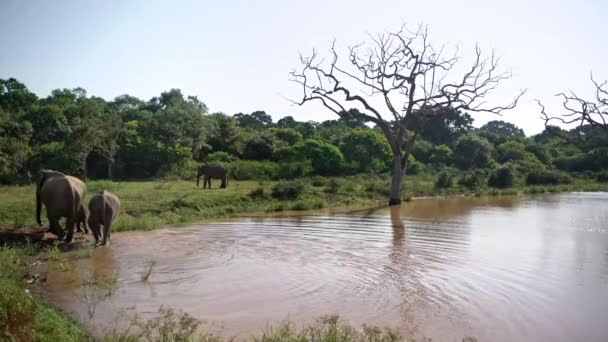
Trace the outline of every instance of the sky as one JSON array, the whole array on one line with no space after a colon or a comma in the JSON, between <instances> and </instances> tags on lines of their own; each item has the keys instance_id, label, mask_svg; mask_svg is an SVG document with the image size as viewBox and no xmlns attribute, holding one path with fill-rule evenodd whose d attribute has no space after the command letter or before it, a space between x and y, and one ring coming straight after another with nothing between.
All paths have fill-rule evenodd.
<instances>
[{"instance_id":1,"label":"sky","mask_svg":"<svg viewBox=\"0 0 608 342\"><path fill-rule=\"evenodd\" d=\"M129 94L146 100L177 87L186 95L194 95L206 103L211 111L230 114L263 110L276 120L289 114L298 120L322 121L336 116L317 104L294 105L285 98L299 99L302 88L289 80L289 72L299 65L298 53L308 54L314 47L325 55L334 37L341 48L365 42L368 35L397 30L403 25L427 24L433 46L458 46L465 66L473 61L467 58L477 42L487 54L493 49L501 58L501 65L514 76L495 91L496 104L504 104L521 89L528 89L518 107L500 116L474 112L475 126L497 119L515 123L529 135L542 131L543 125L535 99L541 99L550 111L558 113L560 105L555 93L571 90L584 97L593 96L590 72L599 80L608 79L608 19L608 1L482 1L339 0L275 1L188 1L98 0L85 1L1 0L0 8L0 78L13 77L26 84L30 90L43 97L48 96L53 89L83 87L90 94L110 100L119 95Z\"/></svg>"}]
</instances>

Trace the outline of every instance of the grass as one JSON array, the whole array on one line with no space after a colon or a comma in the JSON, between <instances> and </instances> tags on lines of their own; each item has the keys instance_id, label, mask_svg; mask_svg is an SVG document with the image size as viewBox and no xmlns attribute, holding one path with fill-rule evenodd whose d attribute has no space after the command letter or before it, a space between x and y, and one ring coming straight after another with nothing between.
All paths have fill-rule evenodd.
<instances>
[{"instance_id":1,"label":"grass","mask_svg":"<svg viewBox=\"0 0 608 342\"><path fill-rule=\"evenodd\" d=\"M415 339L402 336L397 330L364 325L360 330L356 328L336 316L324 316L312 323L299 326L290 321L286 321L276 326L269 326L261 333L250 337L243 341L264 342L382 342L415 341ZM142 320L136 315L130 318L121 317L120 321L129 321L129 325L121 330L115 329L107 334L102 341L106 342L160 341L164 342L181 341L185 342L194 341L206 342L237 341L235 337L225 337L219 332L209 327L186 313L182 313L161 307L156 317L148 320ZM464 337L462 342L476 342L474 337ZM427 338L422 338L421 341L432 341Z\"/></svg>"},{"instance_id":2,"label":"grass","mask_svg":"<svg viewBox=\"0 0 608 342\"><path fill-rule=\"evenodd\" d=\"M25 279L29 277L31 256L26 253L27 249L19 248L0 247L0 340L15 341L93 341L92 337L78 325L70 320L60 311L42 297L34 293L33 286L28 285Z\"/></svg>"},{"instance_id":3,"label":"grass","mask_svg":"<svg viewBox=\"0 0 608 342\"><path fill-rule=\"evenodd\" d=\"M219 189L216 181L214 189L206 190L196 187L192 181L168 181L164 180L140 182L87 181L88 192L87 199L96 191L107 189L117 194L121 200L121 212L113 227L113 231L140 230L151 230L162 226L186 224L211 218L231 217L256 213L262 213L291 210L308 210L329 207L372 206L386 204L391 179L386 175L377 176L359 175L350 177L328 178L318 176L285 182L231 181L227 189ZM405 201L415 197L458 195L456 194L499 195L571 191L608 191L608 183L600 183L585 179L576 179L573 183L564 185L520 187L504 189L487 188L469 189L454 182L449 188L437 188L435 175L408 175L403 185L402 197ZM23 228L40 229L35 222L34 186L0 186L0 230L8 231ZM284 193L279 193L276 189L283 189ZM48 224L43 217L45 228Z\"/></svg>"}]
</instances>

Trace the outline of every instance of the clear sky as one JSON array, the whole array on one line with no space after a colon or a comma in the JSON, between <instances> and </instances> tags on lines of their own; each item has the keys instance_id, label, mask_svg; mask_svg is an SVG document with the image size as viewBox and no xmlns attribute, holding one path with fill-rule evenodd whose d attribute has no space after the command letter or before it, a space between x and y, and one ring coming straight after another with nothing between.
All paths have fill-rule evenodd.
<instances>
[{"instance_id":1,"label":"clear sky","mask_svg":"<svg viewBox=\"0 0 608 342\"><path fill-rule=\"evenodd\" d=\"M438 44L458 44L463 52L471 51L477 41L486 52L494 49L502 58L502 65L513 71L513 77L496 95L506 100L522 87L529 90L518 109L505 113L502 119L517 124L529 135L543 130L534 98L542 99L555 109L559 103L552 97L556 92L571 89L583 95L591 95L590 71L600 80L608 79L608 1L573 1L452 1L369 0L245 1L121 1L39 1L1 0L0 5L0 78L15 77L40 96L47 96L52 89L82 87L90 94L110 99L125 93L148 99L172 88L180 88L186 95L196 95L208 105L211 111L219 111L229 114L264 110L276 119L290 114L298 120L325 120L335 116L317 105L293 106L282 97L297 98L301 88L288 81L290 70L298 65L298 52L309 52L313 46L325 52L334 36L343 47L364 41L367 34L397 29L403 24L428 24L432 41ZM477 126L497 117L487 114L474 114Z\"/></svg>"}]
</instances>

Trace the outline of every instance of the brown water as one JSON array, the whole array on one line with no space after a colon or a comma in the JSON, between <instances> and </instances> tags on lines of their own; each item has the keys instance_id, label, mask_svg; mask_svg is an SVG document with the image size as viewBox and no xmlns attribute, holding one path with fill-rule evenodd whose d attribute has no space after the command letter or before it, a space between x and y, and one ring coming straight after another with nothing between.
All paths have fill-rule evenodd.
<instances>
[{"instance_id":1,"label":"brown water","mask_svg":"<svg viewBox=\"0 0 608 342\"><path fill-rule=\"evenodd\" d=\"M183 310L201 319L223 325L227 334L245 336L260 332L267 324L285 319L309 321L324 314L337 314L356 325L366 323L394 327L432 337L436 340L455 340L471 334L482 340L502 341L525 340L557 340L608 341L608 193L574 193L536 197L424 199L404 204L401 209L389 208L346 214L323 214L300 217L255 218L154 231L112 234L112 247L98 249L93 257L78 260L77 272L51 272L48 276L48 288L52 298L81 321L100 330L114 320L118 311L130 308L144 316L156 312L161 305ZM98 303L93 321L89 320L80 285L87 276L117 274L117 286L112 296ZM148 282L141 282L141 275L150 259L157 262Z\"/></svg>"}]
</instances>

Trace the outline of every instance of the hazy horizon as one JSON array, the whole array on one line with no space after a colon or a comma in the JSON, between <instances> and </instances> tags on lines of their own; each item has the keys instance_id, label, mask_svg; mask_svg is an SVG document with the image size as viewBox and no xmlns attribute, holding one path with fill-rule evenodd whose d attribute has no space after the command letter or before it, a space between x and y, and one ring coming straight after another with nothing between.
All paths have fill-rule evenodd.
<instances>
[{"instance_id":1,"label":"hazy horizon","mask_svg":"<svg viewBox=\"0 0 608 342\"><path fill-rule=\"evenodd\" d=\"M398 29L404 22L411 25L428 24L433 45L458 45L463 56L469 54L477 41L487 54L494 48L503 67L513 72L513 78L498 89L496 99L503 102L525 87L528 91L518 107L500 117L489 114L472 113L477 127L490 120L499 119L515 123L529 135L541 132L543 125L535 99L541 99L553 112L559 108L559 100L552 96L558 92L572 90L584 97L592 96L591 71L598 80L608 79L608 65L602 61L608 52L602 33L608 32L608 25L600 15L608 6L597 1L541 1L531 4L523 2L491 4L481 1L458 2L436 1L424 3L401 1L339 1L328 3L317 1L288 4L274 0L253 4L243 1L229 1L218 3L187 1L171 2L139 1L75 2L9 1L0 3L0 36L5 47L0 57L0 78L15 77L40 97L46 97L53 89L82 87L90 94L110 100L119 95L128 94L147 100L172 88L180 88L185 95L194 95L207 104L211 112L237 113L263 110L277 120L289 114L297 120L321 121L337 117L318 105L294 106L283 97L298 98L301 88L288 80L290 70L298 65L298 52L307 53L314 47L324 54L334 37L341 47L364 41L368 35ZM472 61L464 58L464 66Z\"/></svg>"}]
</instances>

